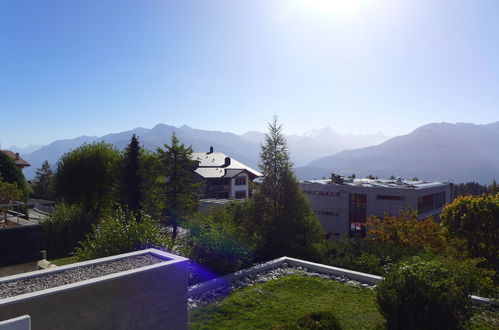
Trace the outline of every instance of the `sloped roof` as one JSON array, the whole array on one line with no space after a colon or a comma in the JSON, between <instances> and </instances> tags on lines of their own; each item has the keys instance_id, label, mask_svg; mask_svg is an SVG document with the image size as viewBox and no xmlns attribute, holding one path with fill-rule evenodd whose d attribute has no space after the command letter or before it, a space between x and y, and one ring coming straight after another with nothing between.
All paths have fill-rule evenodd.
<instances>
[{"instance_id":1,"label":"sloped roof","mask_svg":"<svg viewBox=\"0 0 499 330\"><path fill-rule=\"evenodd\" d=\"M225 161L228 156L226 154L219 152L205 153L207 152L194 152L192 155L192 159L198 161L199 167L194 171L205 178L229 177L233 177L243 171L246 171L252 179L263 176L261 173L238 161L230 157L230 164L225 167Z\"/></svg>"},{"instance_id":2,"label":"sloped roof","mask_svg":"<svg viewBox=\"0 0 499 330\"><path fill-rule=\"evenodd\" d=\"M17 160L16 157L16 153L13 152L8 150L1 150L1 152L2 152L11 158L15 161L16 166L21 167L26 167L31 166L30 164L20 157Z\"/></svg>"}]
</instances>

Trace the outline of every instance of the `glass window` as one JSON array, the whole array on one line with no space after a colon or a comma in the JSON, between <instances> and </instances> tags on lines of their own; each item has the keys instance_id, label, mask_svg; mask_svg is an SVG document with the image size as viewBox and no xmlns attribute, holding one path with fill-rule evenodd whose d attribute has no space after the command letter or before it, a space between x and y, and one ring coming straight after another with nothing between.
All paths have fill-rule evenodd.
<instances>
[{"instance_id":1,"label":"glass window","mask_svg":"<svg viewBox=\"0 0 499 330\"><path fill-rule=\"evenodd\" d=\"M377 195L377 199L380 200L389 200L400 201L404 201L405 199L405 197L404 196L386 195Z\"/></svg>"},{"instance_id":2,"label":"glass window","mask_svg":"<svg viewBox=\"0 0 499 330\"><path fill-rule=\"evenodd\" d=\"M236 177L235 180L235 185L246 185L246 177Z\"/></svg>"},{"instance_id":3,"label":"glass window","mask_svg":"<svg viewBox=\"0 0 499 330\"><path fill-rule=\"evenodd\" d=\"M356 235L360 234L361 236L365 236L365 231L364 224L366 220L366 212L367 198L365 194L350 194L350 203L349 207L350 211L349 213L350 231L350 235Z\"/></svg>"}]
</instances>

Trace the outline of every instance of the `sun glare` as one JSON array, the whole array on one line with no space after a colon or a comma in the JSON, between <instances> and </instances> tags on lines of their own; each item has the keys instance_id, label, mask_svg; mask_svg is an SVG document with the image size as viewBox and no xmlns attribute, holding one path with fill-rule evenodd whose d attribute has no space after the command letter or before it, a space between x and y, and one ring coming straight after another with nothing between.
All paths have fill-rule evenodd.
<instances>
[{"instance_id":1,"label":"sun glare","mask_svg":"<svg viewBox=\"0 0 499 330\"><path fill-rule=\"evenodd\" d=\"M297 0L295 1L302 10L315 12L315 13L324 15L353 16L358 14L371 0Z\"/></svg>"}]
</instances>

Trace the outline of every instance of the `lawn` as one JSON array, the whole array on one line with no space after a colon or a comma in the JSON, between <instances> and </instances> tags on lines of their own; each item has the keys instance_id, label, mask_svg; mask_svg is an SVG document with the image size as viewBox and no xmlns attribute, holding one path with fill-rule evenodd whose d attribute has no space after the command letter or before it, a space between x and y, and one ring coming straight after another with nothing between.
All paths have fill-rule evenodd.
<instances>
[{"instance_id":1,"label":"lawn","mask_svg":"<svg viewBox=\"0 0 499 330\"><path fill-rule=\"evenodd\" d=\"M282 278L236 291L224 299L217 301L205 306L192 309L189 314L189 329L272 329L281 325L293 323L299 318L305 314L318 311L330 311L336 316L343 329L384 329L384 320L381 314L377 311L375 299L375 291L365 288L359 288L348 286L339 282L320 278L297 276L287 276ZM499 320L497 308L480 308L474 307L474 316L466 328L475 330L498 329Z\"/></svg>"},{"instance_id":2,"label":"lawn","mask_svg":"<svg viewBox=\"0 0 499 330\"><path fill-rule=\"evenodd\" d=\"M293 323L304 314L319 311L330 311L334 313L344 329L369 329L382 328L383 318L376 308L374 291L366 288L356 288L345 285L339 282L325 279L299 276L288 276L256 286L246 288L232 294L224 300L215 302L209 305L191 310L189 317L189 329L271 329L285 323Z\"/></svg>"},{"instance_id":3,"label":"lawn","mask_svg":"<svg viewBox=\"0 0 499 330\"><path fill-rule=\"evenodd\" d=\"M50 260L50 262L58 266L61 266L77 262L73 257L64 257L66 258L62 258Z\"/></svg>"}]
</instances>

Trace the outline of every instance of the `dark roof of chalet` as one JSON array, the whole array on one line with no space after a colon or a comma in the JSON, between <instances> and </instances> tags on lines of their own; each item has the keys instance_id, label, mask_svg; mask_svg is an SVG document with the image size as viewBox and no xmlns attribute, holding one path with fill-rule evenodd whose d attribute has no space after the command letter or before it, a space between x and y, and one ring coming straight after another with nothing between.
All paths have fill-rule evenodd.
<instances>
[{"instance_id":1,"label":"dark roof of chalet","mask_svg":"<svg viewBox=\"0 0 499 330\"><path fill-rule=\"evenodd\" d=\"M13 159L18 167L26 167L31 166L30 164L20 157L19 158L19 154L8 150L1 150L1 152L2 152Z\"/></svg>"},{"instance_id":2,"label":"dark roof of chalet","mask_svg":"<svg viewBox=\"0 0 499 330\"><path fill-rule=\"evenodd\" d=\"M263 175L261 173L234 159L229 157L223 153L217 152L193 152L191 158L199 163L195 172L203 178L231 178L239 174L244 171L247 172L251 180L252 180ZM227 158L231 159L228 165L225 162Z\"/></svg>"}]
</instances>

